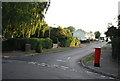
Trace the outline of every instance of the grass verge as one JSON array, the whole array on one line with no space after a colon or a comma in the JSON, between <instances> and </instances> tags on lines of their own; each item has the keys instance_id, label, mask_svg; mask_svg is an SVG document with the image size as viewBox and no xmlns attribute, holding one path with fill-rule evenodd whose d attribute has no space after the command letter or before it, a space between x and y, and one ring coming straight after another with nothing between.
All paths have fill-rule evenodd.
<instances>
[{"instance_id":1,"label":"grass verge","mask_svg":"<svg viewBox=\"0 0 120 81\"><path fill-rule=\"evenodd\" d=\"M64 51L69 49L71 48L64 48L62 49L55 49L47 50L43 50L43 53L55 52Z\"/></svg>"},{"instance_id":2,"label":"grass verge","mask_svg":"<svg viewBox=\"0 0 120 81\"><path fill-rule=\"evenodd\" d=\"M76 47L70 47L72 48L67 48L55 49L44 49L42 53L46 53L55 52L63 51L74 48ZM41 53L33 52L25 52L25 54L30 55L40 54Z\"/></svg>"},{"instance_id":3,"label":"grass verge","mask_svg":"<svg viewBox=\"0 0 120 81\"><path fill-rule=\"evenodd\" d=\"M36 52L25 52L25 54L31 55L35 54L39 54Z\"/></svg>"},{"instance_id":4,"label":"grass verge","mask_svg":"<svg viewBox=\"0 0 120 81\"><path fill-rule=\"evenodd\" d=\"M101 47L103 48L101 49L105 50L109 48L108 46Z\"/></svg>"},{"instance_id":5,"label":"grass verge","mask_svg":"<svg viewBox=\"0 0 120 81\"><path fill-rule=\"evenodd\" d=\"M87 57L82 61L87 62L95 60L94 59L94 55L91 55Z\"/></svg>"},{"instance_id":6,"label":"grass verge","mask_svg":"<svg viewBox=\"0 0 120 81\"><path fill-rule=\"evenodd\" d=\"M117 75L120 77L120 74Z\"/></svg>"},{"instance_id":7,"label":"grass verge","mask_svg":"<svg viewBox=\"0 0 120 81\"><path fill-rule=\"evenodd\" d=\"M86 47L88 45L82 45L79 47Z\"/></svg>"}]
</instances>

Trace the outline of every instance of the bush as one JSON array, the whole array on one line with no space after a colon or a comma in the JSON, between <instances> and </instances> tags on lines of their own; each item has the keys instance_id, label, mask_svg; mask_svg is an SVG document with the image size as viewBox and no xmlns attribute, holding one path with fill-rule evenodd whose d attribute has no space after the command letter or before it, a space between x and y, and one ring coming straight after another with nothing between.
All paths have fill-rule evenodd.
<instances>
[{"instance_id":1,"label":"bush","mask_svg":"<svg viewBox=\"0 0 120 81\"><path fill-rule=\"evenodd\" d=\"M41 53L42 53L42 44L39 42L38 41L36 48L36 52Z\"/></svg>"},{"instance_id":2,"label":"bush","mask_svg":"<svg viewBox=\"0 0 120 81\"><path fill-rule=\"evenodd\" d=\"M75 46L79 47L81 43L80 42L77 38L73 38L70 44L70 47Z\"/></svg>"},{"instance_id":3,"label":"bush","mask_svg":"<svg viewBox=\"0 0 120 81\"><path fill-rule=\"evenodd\" d=\"M81 43L90 43L90 40L88 39L86 40L81 40Z\"/></svg>"},{"instance_id":4,"label":"bush","mask_svg":"<svg viewBox=\"0 0 120 81\"><path fill-rule=\"evenodd\" d=\"M24 51L25 47L25 40L21 39L17 39L13 38L15 39L10 39L2 42L2 51L7 51L20 50Z\"/></svg>"},{"instance_id":5,"label":"bush","mask_svg":"<svg viewBox=\"0 0 120 81\"><path fill-rule=\"evenodd\" d=\"M66 40L62 40L61 42L61 46L64 47L69 47L76 46L80 46L80 44L81 44L79 40L75 38L67 38Z\"/></svg>"},{"instance_id":6,"label":"bush","mask_svg":"<svg viewBox=\"0 0 120 81\"><path fill-rule=\"evenodd\" d=\"M112 44L112 41L108 41L108 44Z\"/></svg>"},{"instance_id":7,"label":"bush","mask_svg":"<svg viewBox=\"0 0 120 81\"><path fill-rule=\"evenodd\" d=\"M2 42L2 51L7 51L20 50L25 51L25 44L31 44L31 48L32 50L36 50L36 48L40 42L42 48L45 49L52 48L52 40L48 38L42 39L44 38L12 38L14 39L9 39L5 41Z\"/></svg>"},{"instance_id":8,"label":"bush","mask_svg":"<svg viewBox=\"0 0 120 81\"><path fill-rule=\"evenodd\" d=\"M45 44L45 48L48 49L52 48L52 40L50 38L46 38L44 41Z\"/></svg>"},{"instance_id":9,"label":"bush","mask_svg":"<svg viewBox=\"0 0 120 81\"><path fill-rule=\"evenodd\" d=\"M112 41L112 58L115 59L119 59L120 61L120 37L118 38L113 38Z\"/></svg>"},{"instance_id":10,"label":"bush","mask_svg":"<svg viewBox=\"0 0 120 81\"><path fill-rule=\"evenodd\" d=\"M65 43L65 47L69 47L72 40L72 38L71 40L70 38L66 40Z\"/></svg>"},{"instance_id":11,"label":"bush","mask_svg":"<svg viewBox=\"0 0 120 81\"><path fill-rule=\"evenodd\" d=\"M69 47L72 40L72 38L68 38L64 40L61 40L60 45L62 47Z\"/></svg>"},{"instance_id":12,"label":"bush","mask_svg":"<svg viewBox=\"0 0 120 81\"><path fill-rule=\"evenodd\" d=\"M80 41L76 39L75 44L75 46L79 47L81 43Z\"/></svg>"},{"instance_id":13,"label":"bush","mask_svg":"<svg viewBox=\"0 0 120 81\"><path fill-rule=\"evenodd\" d=\"M34 50L36 49L37 43L37 41L38 43L40 39L38 38L28 38L30 39L25 39L27 44L31 44L31 49Z\"/></svg>"}]
</instances>

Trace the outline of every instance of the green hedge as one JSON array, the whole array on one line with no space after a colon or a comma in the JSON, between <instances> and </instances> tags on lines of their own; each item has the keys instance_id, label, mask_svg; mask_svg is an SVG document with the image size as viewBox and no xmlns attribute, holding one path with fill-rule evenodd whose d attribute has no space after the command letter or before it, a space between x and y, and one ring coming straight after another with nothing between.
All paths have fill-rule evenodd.
<instances>
[{"instance_id":1,"label":"green hedge","mask_svg":"<svg viewBox=\"0 0 120 81\"><path fill-rule=\"evenodd\" d=\"M41 42L38 42L36 48L36 52L41 53L42 53L42 47L43 49L42 44Z\"/></svg>"},{"instance_id":2,"label":"green hedge","mask_svg":"<svg viewBox=\"0 0 120 81\"><path fill-rule=\"evenodd\" d=\"M90 40L88 39L86 40L81 40L81 43L90 43Z\"/></svg>"},{"instance_id":3,"label":"green hedge","mask_svg":"<svg viewBox=\"0 0 120 81\"><path fill-rule=\"evenodd\" d=\"M31 48L32 50L36 50L37 46L41 47L39 46L40 44L42 49L47 49L52 48L52 40L48 38L42 39L44 38L12 38L14 39L9 39L5 41L2 42L2 51L7 51L20 50L24 51L25 49L25 44L31 44Z\"/></svg>"},{"instance_id":4,"label":"green hedge","mask_svg":"<svg viewBox=\"0 0 120 81\"><path fill-rule=\"evenodd\" d=\"M120 61L120 37L118 38L113 38L112 41L112 58L115 59L119 59Z\"/></svg>"},{"instance_id":5,"label":"green hedge","mask_svg":"<svg viewBox=\"0 0 120 81\"><path fill-rule=\"evenodd\" d=\"M72 38L67 38L66 40L62 40L60 43L60 46L63 47L69 47L71 42L72 42Z\"/></svg>"},{"instance_id":6,"label":"green hedge","mask_svg":"<svg viewBox=\"0 0 120 81\"><path fill-rule=\"evenodd\" d=\"M61 46L64 47L79 46L81 43L78 39L74 38L67 38L66 40L62 40L61 42Z\"/></svg>"}]
</instances>

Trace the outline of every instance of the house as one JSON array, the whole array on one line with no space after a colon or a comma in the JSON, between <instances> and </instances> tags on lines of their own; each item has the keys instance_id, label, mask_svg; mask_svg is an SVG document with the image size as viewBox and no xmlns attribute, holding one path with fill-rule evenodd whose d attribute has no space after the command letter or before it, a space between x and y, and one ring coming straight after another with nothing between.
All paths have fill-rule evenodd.
<instances>
[{"instance_id":1,"label":"house","mask_svg":"<svg viewBox=\"0 0 120 81\"><path fill-rule=\"evenodd\" d=\"M86 32L86 38L92 40L96 39L95 38L95 35L91 32Z\"/></svg>"},{"instance_id":2,"label":"house","mask_svg":"<svg viewBox=\"0 0 120 81\"><path fill-rule=\"evenodd\" d=\"M90 39L91 40L95 39L95 35L93 33L89 32L85 32L85 31L81 29L77 29L79 30L73 32L73 37L78 38L78 40L85 40Z\"/></svg>"},{"instance_id":3,"label":"house","mask_svg":"<svg viewBox=\"0 0 120 81\"><path fill-rule=\"evenodd\" d=\"M86 32L84 30L80 29L78 29L78 30L73 32L73 37L78 38L78 40L87 40L86 36L85 38Z\"/></svg>"}]
</instances>

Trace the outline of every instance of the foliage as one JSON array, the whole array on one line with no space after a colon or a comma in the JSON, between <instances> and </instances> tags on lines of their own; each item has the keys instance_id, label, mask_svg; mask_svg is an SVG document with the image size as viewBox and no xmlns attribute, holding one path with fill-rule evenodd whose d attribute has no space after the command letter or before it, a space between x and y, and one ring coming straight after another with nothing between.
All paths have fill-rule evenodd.
<instances>
[{"instance_id":1,"label":"foliage","mask_svg":"<svg viewBox=\"0 0 120 81\"><path fill-rule=\"evenodd\" d=\"M86 40L81 40L81 43L90 43L90 40L88 39Z\"/></svg>"},{"instance_id":2,"label":"foliage","mask_svg":"<svg viewBox=\"0 0 120 81\"><path fill-rule=\"evenodd\" d=\"M73 38L72 33L72 31L71 33L69 29L63 29L63 28L59 26L58 28L51 28L51 29L46 31L45 33L45 37L50 37L53 41L53 43L56 43L60 45L58 46L65 47L74 46L78 46L80 43L81 42L77 40L79 39ZM72 46L72 44L73 44L73 45Z\"/></svg>"},{"instance_id":3,"label":"foliage","mask_svg":"<svg viewBox=\"0 0 120 81\"><path fill-rule=\"evenodd\" d=\"M79 47L81 43L77 38L74 38L71 40L70 47L74 47L75 46Z\"/></svg>"},{"instance_id":4,"label":"foliage","mask_svg":"<svg viewBox=\"0 0 120 81\"><path fill-rule=\"evenodd\" d=\"M65 47L69 47L73 39L74 38L67 38L66 40L62 40L60 44L60 46Z\"/></svg>"},{"instance_id":5,"label":"foliage","mask_svg":"<svg viewBox=\"0 0 120 81\"><path fill-rule=\"evenodd\" d=\"M32 50L36 50L36 47L40 47L41 44L41 48L38 48L37 50L42 48L45 49L52 48L52 40L48 38L42 39L44 38L40 39L42 38L12 38L10 39L9 39L5 41L1 42L3 43L2 48L3 51L7 51L20 50L25 51L25 44L31 44L31 48Z\"/></svg>"},{"instance_id":6,"label":"foliage","mask_svg":"<svg viewBox=\"0 0 120 81\"><path fill-rule=\"evenodd\" d=\"M112 39L113 38L120 37L120 29L115 28L117 27L111 26L111 28L110 26L106 32L105 31L106 37L110 37Z\"/></svg>"},{"instance_id":7,"label":"foliage","mask_svg":"<svg viewBox=\"0 0 120 81\"><path fill-rule=\"evenodd\" d=\"M3 2L2 5L2 9L3 7L2 11L3 15L2 13L2 18L3 30L2 28L3 32L3 35L7 38L23 37L29 38L31 35L35 34L36 29L40 29L41 27L41 23L42 23L44 19L44 15L50 4L50 2Z\"/></svg>"},{"instance_id":8,"label":"foliage","mask_svg":"<svg viewBox=\"0 0 120 81\"><path fill-rule=\"evenodd\" d=\"M101 34L99 31L97 31L93 34L95 34L95 38L98 39L99 39L99 38Z\"/></svg>"},{"instance_id":9,"label":"foliage","mask_svg":"<svg viewBox=\"0 0 120 81\"><path fill-rule=\"evenodd\" d=\"M86 62L89 62L94 60L94 55L91 55L87 57L82 61Z\"/></svg>"},{"instance_id":10,"label":"foliage","mask_svg":"<svg viewBox=\"0 0 120 81\"><path fill-rule=\"evenodd\" d=\"M73 26L72 26L70 26L64 29L69 29L71 33L72 32L76 30Z\"/></svg>"},{"instance_id":11,"label":"foliage","mask_svg":"<svg viewBox=\"0 0 120 81\"><path fill-rule=\"evenodd\" d=\"M65 29L61 28L63 27L60 27L56 28L51 28L51 29L46 31L45 33L45 37L49 37L50 36L50 37L53 41L53 43L57 43L63 41L63 40L67 40L68 38L72 37L72 34L69 30ZM49 35L49 34L50 34L51 35Z\"/></svg>"},{"instance_id":12,"label":"foliage","mask_svg":"<svg viewBox=\"0 0 120 81\"><path fill-rule=\"evenodd\" d=\"M41 29L37 28L35 34L30 37L38 37L36 38L40 37L38 38L44 38L46 36L44 36L46 31L49 30L50 30L50 26L48 26L48 23L47 25L45 21L41 23L41 28L39 28Z\"/></svg>"},{"instance_id":13,"label":"foliage","mask_svg":"<svg viewBox=\"0 0 120 81\"><path fill-rule=\"evenodd\" d=\"M112 58L116 60L120 60L120 49L119 51L120 45L120 14L118 17L118 28L114 26L111 24L110 24L108 29L105 33L106 35L106 37L110 37L111 41L110 43L112 43Z\"/></svg>"},{"instance_id":14,"label":"foliage","mask_svg":"<svg viewBox=\"0 0 120 81\"><path fill-rule=\"evenodd\" d=\"M42 53L42 44L39 42L38 41L36 48L36 52L41 53Z\"/></svg>"}]
</instances>

